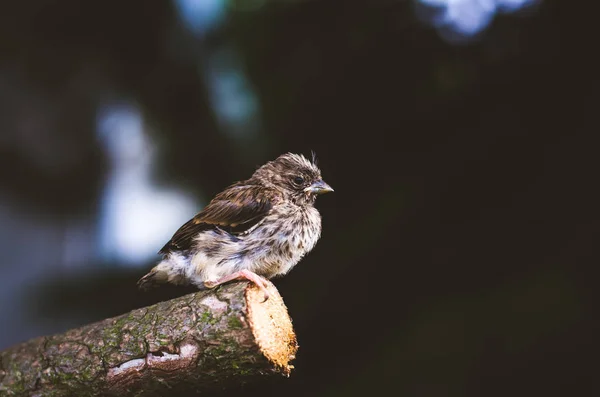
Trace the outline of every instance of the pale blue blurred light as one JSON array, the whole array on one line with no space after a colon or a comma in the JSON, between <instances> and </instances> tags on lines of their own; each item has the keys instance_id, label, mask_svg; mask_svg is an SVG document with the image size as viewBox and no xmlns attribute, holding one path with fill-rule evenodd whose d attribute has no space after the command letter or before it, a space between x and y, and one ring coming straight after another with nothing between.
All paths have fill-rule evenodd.
<instances>
[{"instance_id":1,"label":"pale blue blurred light","mask_svg":"<svg viewBox=\"0 0 600 397\"><path fill-rule=\"evenodd\" d=\"M174 0L182 20L186 27L198 37L202 54L199 58L200 74L206 85L211 105L222 132L236 138L256 138L260 127L258 117L259 103L256 95L243 70L243 63L235 50L227 42L202 48L204 33L219 26L225 20L227 9L230 5L228 0ZM263 1L248 1L239 4L237 9L254 9L263 5Z\"/></svg>"},{"instance_id":2,"label":"pale blue blurred light","mask_svg":"<svg viewBox=\"0 0 600 397\"><path fill-rule=\"evenodd\" d=\"M447 24L452 24L461 34L472 35L477 33L486 27L490 22L495 12L496 5L493 0L449 0L449 6L446 11L444 19Z\"/></svg>"},{"instance_id":3,"label":"pale blue blurred light","mask_svg":"<svg viewBox=\"0 0 600 397\"><path fill-rule=\"evenodd\" d=\"M532 0L496 0L498 7L501 11L511 12L516 11L524 7L525 6L532 4L536 1Z\"/></svg>"},{"instance_id":4,"label":"pale blue blurred light","mask_svg":"<svg viewBox=\"0 0 600 397\"><path fill-rule=\"evenodd\" d=\"M221 24L226 14L226 0L173 0L186 27L196 34L201 35Z\"/></svg>"},{"instance_id":5,"label":"pale blue blurred light","mask_svg":"<svg viewBox=\"0 0 600 397\"><path fill-rule=\"evenodd\" d=\"M255 93L243 71L242 64L236 52L228 48L223 48L211 54L204 66L203 73L209 92L210 103L224 132L235 137L255 135L258 131L257 121L259 104Z\"/></svg>"},{"instance_id":6,"label":"pale blue blurred light","mask_svg":"<svg viewBox=\"0 0 600 397\"><path fill-rule=\"evenodd\" d=\"M540 0L417 0L426 7L437 11L427 15L426 18L429 23L444 32L449 31L453 33L466 38L475 35L483 30L490 24L494 17L499 12L513 12L536 3ZM456 37L449 35L443 34L445 38Z\"/></svg>"}]
</instances>

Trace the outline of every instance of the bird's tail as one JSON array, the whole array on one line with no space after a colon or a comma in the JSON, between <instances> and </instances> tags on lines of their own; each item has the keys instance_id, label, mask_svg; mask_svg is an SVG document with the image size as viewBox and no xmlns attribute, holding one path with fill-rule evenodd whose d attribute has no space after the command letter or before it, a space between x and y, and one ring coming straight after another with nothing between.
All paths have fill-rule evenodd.
<instances>
[{"instance_id":1,"label":"bird's tail","mask_svg":"<svg viewBox=\"0 0 600 397\"><path fill-rule=\"evenodd\" d=\"M165 283L169 281L169 274L163 263L161 263L153 268L150 272L143 276L137 283L138 287L143 290L148 290L161 284Z\"/></svg>"},{"instance_id":2,"label":"bird's tail","mask_svg":"<svg viewBox=\"0 0 600 397\"><path fill-rule=\"evenodd\" d=\"M167 261L163 261L156 266L148 273L141 278L137 283L138 287L143 290L148 290L161 284L168 283L179 285L184 285L188 284L180 273L174 271L172 264Z\"/></svg>"}]
</instances>

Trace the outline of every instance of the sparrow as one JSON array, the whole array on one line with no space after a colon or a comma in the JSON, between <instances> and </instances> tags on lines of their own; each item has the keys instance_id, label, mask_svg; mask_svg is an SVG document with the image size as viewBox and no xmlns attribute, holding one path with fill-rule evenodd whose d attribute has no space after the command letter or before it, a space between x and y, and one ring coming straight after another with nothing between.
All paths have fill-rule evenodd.
<instances>
[{"instance_id":1,"label":"sparrow","mask_svg":"<svg viewBox=\"0 0 600 397\"><path fill-rule=\"evenodd\" d=\"M249 179L234 183L215 196L204 209L177 230L171 239L159 252L163 256L162 261L138 281L138 286L144 290L156 284L169 283L180 285L193 285L201 289L210 289L229 281L246 279L257 285L268 299L266 280L286 274L315 246L321 235L321 215L314 206L317 195L334 191L322 178L313 152L312 162L300 154L286 153L258 168Z\"/></svg>"}]
</instances>

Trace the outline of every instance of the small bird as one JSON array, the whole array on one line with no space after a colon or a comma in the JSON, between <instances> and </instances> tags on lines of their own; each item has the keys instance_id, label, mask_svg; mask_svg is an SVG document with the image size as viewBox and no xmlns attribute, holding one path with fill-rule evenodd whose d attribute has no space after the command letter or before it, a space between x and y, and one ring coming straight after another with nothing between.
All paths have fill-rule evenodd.
<instances>
[{"instance_id":1,"label":"small bird","mask_svg":"<svg viewBox=\"0 0 600 397\"><path fill-rule=\"evenodd\" d=\"M321 217L314 205L317 196L334 190L323 180L314 155L311 162L302 155L287 153L259 167L249 179L234 183L216 195L204 209L177 230L171 239L159 252L163 257L162 261L138 281L139 288L146 289L154 284L169 283L180 285L193 284L200 289L213 288L228 281L246 279L254 283L263 291L265 300L269 297L264 280L287 274L314 247L321 235Z\"/></svg>"}]
</instances>

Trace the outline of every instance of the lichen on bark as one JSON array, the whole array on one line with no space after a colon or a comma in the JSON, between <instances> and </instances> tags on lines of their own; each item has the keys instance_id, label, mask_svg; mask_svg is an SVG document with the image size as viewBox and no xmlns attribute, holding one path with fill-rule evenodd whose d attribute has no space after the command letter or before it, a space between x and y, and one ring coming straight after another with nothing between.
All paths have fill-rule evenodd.
<instances>
[{"instance_id":1,"label":"lichen on bark","mask_svg":"<svg viewBox=\"0 0 600 397\"><path fill-rule=\"evenodd\" d=\"M199 391L239 384L256 377L278 374L288 375L292 367L287 363L294 358L297 345L287 310L274 286L269 286L270 300L262 304L262 293L252 284L242 282L227 285L213 291L202 291L148 307L135 310L126 314L68 331L64 334L38 338L0 352L0 395L15 396L41 395L46 396L130 396L160 395L163 390L191 389Z\"/></svg>"}]
</instances>

